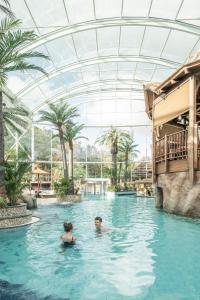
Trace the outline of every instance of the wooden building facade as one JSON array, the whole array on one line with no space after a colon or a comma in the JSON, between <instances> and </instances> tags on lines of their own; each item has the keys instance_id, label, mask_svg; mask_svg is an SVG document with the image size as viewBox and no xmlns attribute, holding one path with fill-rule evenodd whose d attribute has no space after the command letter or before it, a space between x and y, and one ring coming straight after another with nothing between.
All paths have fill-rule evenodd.
<instances>
[{"instance_id":1,"label":"wooden building facade","mask_svg":"<svg viewBox=\"0 0 200 300\"><path fill-rule=\"evenodd\" d=\"M169 212L195 216L200 216L200 60L184 65L163 82L158 84L153 84L144 86L146 112L152 121L153 129L153 147L152 151L153 155L153 183L155 184L156 196L156 206L164 209Z\"/></svg>"}]
</instances>

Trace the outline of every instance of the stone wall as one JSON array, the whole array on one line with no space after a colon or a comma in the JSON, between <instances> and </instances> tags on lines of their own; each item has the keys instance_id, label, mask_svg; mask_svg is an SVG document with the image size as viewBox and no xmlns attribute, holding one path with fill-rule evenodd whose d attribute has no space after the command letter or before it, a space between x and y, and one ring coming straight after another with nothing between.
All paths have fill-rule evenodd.
<instances>
[{"instance_id":1,"label":"stone wall","mask_svg":"<svg viewBox=\"0 0 200 300\"><path fill-rule=\"evenodd\" d=\"M182 172L163 174L158 175L156 189L155 188L156 196L156 207L163 208L166 212L178 214L195 217L200 217L200 173L198 170L195 175L196 177L195 184L191 186L189 181L188 172Z\"/></svg>"},{"instance_id":2,"label":"stone wall","mask_svg":"<svg viewBox=\"0 0 200 300\"><path fill-rule=\"evenodd\" d=\"M32 213L26 209L26 204L19 204L21 205L7 207L5 208L0 209L0 228L5 228L14 227L19 225L23 225L27 223L31 222L32 218Z\"/></svg>"}]
</instances>

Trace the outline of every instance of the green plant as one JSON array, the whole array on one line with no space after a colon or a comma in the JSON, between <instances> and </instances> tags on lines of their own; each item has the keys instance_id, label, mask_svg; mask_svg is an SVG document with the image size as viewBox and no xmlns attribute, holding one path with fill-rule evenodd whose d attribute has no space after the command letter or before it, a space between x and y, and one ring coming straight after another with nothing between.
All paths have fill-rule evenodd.
<instances>
[{"instance_id":1,"label":"green plant","mask_svg":"<svg viewBox=\"0 0 200 300\"><path fill-rule=\"evenodd\" d=\"M8 73L16 71L36 70L43 73L48 75L40 65L36 65L29 60L36 58L48 59L47 56L37 51L28 50L26 51L21 51L19 50L29 43L33 42L37 39L37 35L32 31L25 31L20 29L21 25L22 24L20 20L6 18L0 21L0 166L4 166L4 121L7 116L7 124L9 121L11 126L13 124L12 120L16 120L15 111L6 111L3 107L4 102L3 95L3 91L6 85L8 77ZM5 195L5 182L4 180L5 176L3 168L0 172L0 193ZM23 119L25 111L20 110L21 121L20 124L24 124ZM4 0L4 3L9 4L10 1ZM6 12L4 8L0 5L0 9ZM12 119L11 114L14 118Z\"/></svg>"},{"instance_id":2,"label":"green plant","mask_svg":"<svg viewBox=\"0 0 200 300\"><path fill-rule=\"evenodd\" d=\"M122 188L119 184L115 185L111 185L108 187L108 191L114 192L118 192L123 189Z\"/></svg>"},{"instance_id":3,"label":"green plant","mask_svg":"<svg viewBox=\"0 0 200 300\"><path fill-rule=\"evenodd\" d=\"M48 123L52 124L57 133L56 137L59 136L61 149L62 153L63 161L64 177L67 182L68 178L68 171L67 158L65 142L64 135L65 130L65 126L72 123L72 119L78 116L78 111L76 107L71 106L67 103L63 103L62 98L59 103L54 104L52 103L48 104L49 111L45 110L42 110L38 113L40 113L40 121L48 122Z\"/></svg>"},{"instance_id":4,"label":"green plant","mask_svg":"<svg viewBox=\"0 0 200 300\"><path fill-rule=\"evenodd\" d=\"M23 189L29 187L29 183L25 180L25 174L31 170L31 164L28 162L15 162L13 163L5 162L5 186L6 194L9 200L9 203L11 206L16 205L17 201L20 197L22 194Z\"/></svg>"},{"instance_id":5,"label":"green plant","mask_svg":"<svg viewBox=\"0 0 200 300\"><path fill-rule=\"evenodd\" d=\"M7 205L6 199L0 196L0 208L5 208Z\"/></svg>"},{"instance_id":6,"label":"green plant","mask_svg":"<svg viewBox=\"0 0 200 300\"><path fill-rule=\"evenodd\" d=\"M111 155L112 157L112 172L111 181L112 185L116 186L117 182L117 157L119 145L121 143L122 139L128 138L129 136L128 132L117 129L118 128L110 127L112 128L102 134L102 135L95 141L101 145L104 145L109 146Z\"/></svg>"},{"instance_id":7,"label":"green plant","mask_svg":"<svg viewBox=\"0 0 200 300\"><path fill-rule=\"evenodd\" d=\"M61 178L60 180L54 182L54 186L53 184L54 190L58 196L62 198L63 197L66 195L71 194L73 194L74 190L73 185L73 181L71 179L65 180L65 178Z\"/></svg>"}]
</instances>

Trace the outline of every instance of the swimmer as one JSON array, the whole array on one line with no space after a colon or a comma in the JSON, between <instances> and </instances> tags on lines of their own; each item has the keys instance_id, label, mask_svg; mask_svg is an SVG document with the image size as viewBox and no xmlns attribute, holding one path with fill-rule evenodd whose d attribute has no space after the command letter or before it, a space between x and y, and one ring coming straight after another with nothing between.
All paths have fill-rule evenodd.
<instances>
[{"instance_id":1,"label":"swimmer","mask_svg":"<svg viewBox=\"0 0 200 300\"><path fill-rule=\"evenodd\" d=\"M95 223L96 231L99 233L103 232L107 232L111 230L111 229L103 225L105 224L102 224L102 218L97 216L96 218L95 216Z\"/></svg>"},{"instance_id":2,"label":"swimmer","mask_svg":"<svg viewBox=\"0 0 200 300\"><path fill-rule=\"evenodd\" d=\"M66 222L63 224L64 228L64 229L66 233L61 236L61 240L66 244L74 244L77 239L78 238L73 237L72 233L73 231L73 225L72 223L68 223Z\"/></svg>"}]
</instances>

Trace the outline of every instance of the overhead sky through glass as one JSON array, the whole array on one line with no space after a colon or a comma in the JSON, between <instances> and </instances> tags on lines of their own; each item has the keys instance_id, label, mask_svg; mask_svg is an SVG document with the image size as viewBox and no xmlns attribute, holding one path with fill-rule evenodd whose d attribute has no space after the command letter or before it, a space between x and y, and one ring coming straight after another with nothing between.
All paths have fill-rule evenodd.
<instances>
[{"instance_id":1,"label":"overhead sky through glass","mask_svg":"<svg viewBox=\"0 0 200 300\"><path fill-rule=\"evenodd\" d=\"M61 98L68 100L72 104L78 105L81 113L81 119L88 126L108 126L112 125L125 126L149 125L150 123L144 111L143 83L156 82L163 80L182 64L186 62L191 55L200 48L200 21L199 17L200 5L199 0L68 0L10 0L11 7L17 18L23 19L22 29L32 29L38 34L38 38L35 42L20 50L33 49L41 51L50 56L50 62L39 59L32 60L41 66L48 72L49 76L47 77L35 71L22 74L15 72L9 75L8 86L17 97L30 108L37 120L37 111L47 108L47 103L57 101Z\"/></svg>"}]
</instances>

